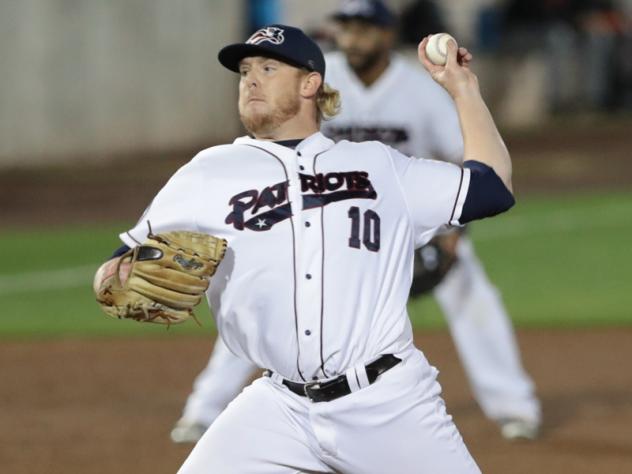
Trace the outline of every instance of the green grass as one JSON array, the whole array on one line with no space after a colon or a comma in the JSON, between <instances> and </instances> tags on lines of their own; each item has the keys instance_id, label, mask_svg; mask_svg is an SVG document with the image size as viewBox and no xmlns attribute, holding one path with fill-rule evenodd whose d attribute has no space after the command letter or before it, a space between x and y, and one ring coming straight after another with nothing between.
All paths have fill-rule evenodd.
<instances>
[{"instance_id":1,"label":"green grass","mask_svg":"<svg viewBox=\"0 0 632 474\"><path fill-rule=\"evenodd\" d=\"M544 327L554 326L571 327L632 324L632 295L630 291L632 260L629 238L632 233L632 193L586 196L524 199L508 214L478 223L471 228L471 235L490 278L501 291L511 316L517 326ZM100 337L119 336L163 336L175 334L206 335L214 329L207 308L198 311L203 327L191 322L173 327L167 332L164 327L110 319L101 313L94 301L90 286L91 276L98 265L119 245L116 234L129 225L123 224L118 226L98 226L69 229L65 231L16 231L0 233L0 298L3 310L0 316L0 338L16 338L82 336ZM443 327L445 323L435 302L429 297L412 300L409 307L414 326L420 328Z\"/></svg>"},{"instance_id":2,"label":"green grass","mask_svg":"<svg viewBox=\"0 0 632 474\"><path fill-rule=\"evenodd\" d=\"M21 337L82 336L107 337L120 335L139 336L153 335L160 336L176 333L198 334L203 335L214 331L210 313L204 303L196 312L203 326L198 326L193 321L172 327L167 331L165 326L150 324L140 324L133 321L117 321L104 315L95 302L91 287L92 277L98 266L109 257L114 249L121 245L117 234L131 226L127 223L118 225L85 227L51 231L13 231L0 234L0 260L2 264L0 271L0 297L4 310L0 316L0 337ZM47 273L61 269L72 269L68 272Z\"/></svg>"},{"instance_id":3,"label":"green grass","mask_svg":"<svg viewBox=\"0 0 632 474\"><path fill-rule=\"evenodd\" d=\"M517 326L540 327L558 326L569 327L604 325L632 324L632 293L629 289L631 282L632 254L629 237L632 233L632 194L618 194L554 198L532 198L521 202L508 214L476 223L471 232L477 251L491 280L500 290L511 317ZM409 306L415 325L425 324L434 327L443 325L441 313L435 303L426 299L414 301Z\"/></svg>"}]
</instances>

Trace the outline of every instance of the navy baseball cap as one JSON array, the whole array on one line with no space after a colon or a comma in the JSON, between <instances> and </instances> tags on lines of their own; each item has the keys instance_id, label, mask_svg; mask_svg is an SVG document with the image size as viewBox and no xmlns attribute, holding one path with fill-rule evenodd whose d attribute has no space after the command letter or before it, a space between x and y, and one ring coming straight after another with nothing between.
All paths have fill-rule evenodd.
<instances>
[{"instance_id":1,"label":"navy baseball cap","mask_svg":"<svg viewBox=\"0 0 632 474\"><path fill-rule=\"evenodd\" d=\"M332 15L332 18L339 21L348 21L354 19L358 19L373 24L384 27L390 27L395 25L397 20L395 15L381 0L344 0L341 4L339 10Z\"/></svg>"},{"instance_id":2,"label":"navy baseball cap","mask_svg":"<svg viewBox=\"0 0 632 474\"><path fill-rule=\"evenodd\" d=\"M254 33L243 43L231 44L221 49L218 54L218 59L223 66L235 72L239 72L239 63L244 57L259 56L268 57L279 60L293 66L320 73L324 80L325 70L325 62L323 54L319 46L301 30L297 28L280 24L275 24L259 29Z\"/></svg>"}]
</instances>

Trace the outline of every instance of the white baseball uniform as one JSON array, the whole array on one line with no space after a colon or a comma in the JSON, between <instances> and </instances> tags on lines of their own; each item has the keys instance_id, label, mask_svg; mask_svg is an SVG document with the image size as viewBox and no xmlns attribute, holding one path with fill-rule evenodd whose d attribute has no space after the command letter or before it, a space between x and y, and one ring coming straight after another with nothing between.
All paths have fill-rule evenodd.
<instances>
[{"instance_id":1,"label":"white baseball uniform","mask_svg":"<svg viewBox=\"0 0 632 474\"><path fill-rule=\"evenodd\" d=\"M378 142L334 142L317 132L293 148L241 136L232 144L205 149L166 183L136 227L120 236L127 246L136 246L146 238L149 220L154 233L178 229L209 233L227 239L229 248L206 293L222 339L233 353L271 371L273 375L259 379L235 398L201 439L179 472L185 473L395 472L460 473L479 472L443 405L435 370L412 344L412 331L406 307L411 280L414 247L445 224L459 225L463 209L473 204L467 199L471 170L446 163L410 158ZM283 380L300 382L333 378L344 374L351 393L331 401L313 402L288 390ZM371 385L367 366L384 354L392 354L402 361L382 374Z\"/></svg>"},{"instance_id":2,"label":"white baseball uniform","mask_svg":"<svg viewBox=\"0 0 632 474\"><path fill-rule=\"evenodd\" d=\"M461 164L463 147L458 118L454 105L447 92L432 80L423 68L395 54L389 67L372 87L366 88L349 67L343 54L336 52L327 54L327 82L341 91L342 107L340 114L330 121L323 123L323 132L335 139L378 140L388 144L409 155L430 157ZM489 281L467 237L462 235L457 248L458 262L434 292L447 321L476 398L486 415L492 419L518 418L540 423L540 405L534 393L533 383L523 369L511 323L496 289ZM197 378L183 412L183 419L209 425L232 398L237 395L256 367L248 361L235 357L218 338L207 367Z\"/></svg>"}]
</instances>

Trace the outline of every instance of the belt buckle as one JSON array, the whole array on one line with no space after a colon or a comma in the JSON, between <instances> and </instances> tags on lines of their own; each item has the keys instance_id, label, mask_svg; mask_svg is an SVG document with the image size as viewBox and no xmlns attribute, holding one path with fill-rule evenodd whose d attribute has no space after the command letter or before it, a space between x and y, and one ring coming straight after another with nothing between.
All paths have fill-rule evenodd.
<instances>
[{"instance_id":1,"label":"belt buckle","mask_svg":"<svg viewBox=\"0 0 632 474\"><path fill-rule=\"evenodd\" d=\"M303 391L305 395L310 401L314 401L314 396L310 393L314 393L310 391L313 389L319 389L321 386L320 382L308 382L303 385Z\"/></svg>"}]
</instances>

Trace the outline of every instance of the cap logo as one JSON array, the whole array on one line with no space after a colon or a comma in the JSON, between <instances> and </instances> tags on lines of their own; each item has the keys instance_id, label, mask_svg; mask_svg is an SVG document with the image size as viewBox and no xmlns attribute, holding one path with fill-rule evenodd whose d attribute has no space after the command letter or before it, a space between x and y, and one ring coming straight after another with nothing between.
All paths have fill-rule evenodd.
<instances>
[{"instance_id":1,"label":"cap logo","mask_svg":"<svg viewBox=\"0 0 632 474\"><path fill-rule=\"evenodd\" d=\"M285 39L283 34L284 30L280 28L276 27L265 27L255 32L246 42L246 44L252 44L257 45L261 43L266 41L271 43L275 45L279 45L283 43Z\"/></svg>"}]
</instances>

